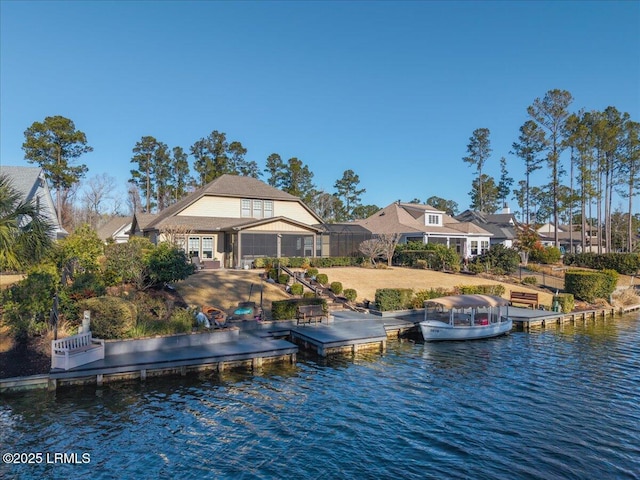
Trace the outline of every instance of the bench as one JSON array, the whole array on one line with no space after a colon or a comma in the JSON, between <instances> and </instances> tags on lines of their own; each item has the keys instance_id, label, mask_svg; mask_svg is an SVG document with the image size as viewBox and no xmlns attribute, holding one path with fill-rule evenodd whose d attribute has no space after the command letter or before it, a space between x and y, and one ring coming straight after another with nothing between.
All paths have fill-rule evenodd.
<instances>
[{"instance_id":1,"label":"bench","mask_svg":"<svg viewBox=\"0 0 640 480\"><path fill-rule=\"evenodd\" d=\"M312 322L317 323L318 321L322 322L322 318L328 318L328 317L324 310L322 305L301 305L297 307L297 311L296 316L298 325L307 323L309 324Z\"/></svg>"},{"instance_id":2,"label":"bench","mask_svg":"<svg viewBox=\"0 0 640 480\"><path fill-rule=\"evenodd\" d=\"M104 340L93 338L91 332L87 332L56 340L52 340L52 369L60 368L65 370L99 360L104 359L105 351Z\"/></svg>"},{"instance_id":3,"label":"bench","mask_svg":"<svg viewBox=\"0 0 640 480\"><path fill-rule=\"evenodd\" d=\"M521 292L513 291L510 295L510 302L513 306L514 303L530 305L533 309L537 309L539 305L539 297L538 293Z\"/></svg>"}]
</instances>

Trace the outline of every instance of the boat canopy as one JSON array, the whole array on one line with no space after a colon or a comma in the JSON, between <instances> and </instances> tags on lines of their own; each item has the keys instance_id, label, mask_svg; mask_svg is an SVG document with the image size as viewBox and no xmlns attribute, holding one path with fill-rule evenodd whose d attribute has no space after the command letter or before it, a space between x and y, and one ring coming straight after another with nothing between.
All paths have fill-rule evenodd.
<instances>
[{"instance_id":1,"label":"boat canopy","mask_svg":"<svg viewBox=\"0 0 640 480\"><path fill-rule=\"evenodd\" d=\"M470 294L468 295L457 295L431 299L424 302L425 307L432 305L440 305L448 309L461 308L494 307L497 306L504 306L509 305L509 300L503 298L498 296L474 294Z\"/></svg>"}]
</instances>

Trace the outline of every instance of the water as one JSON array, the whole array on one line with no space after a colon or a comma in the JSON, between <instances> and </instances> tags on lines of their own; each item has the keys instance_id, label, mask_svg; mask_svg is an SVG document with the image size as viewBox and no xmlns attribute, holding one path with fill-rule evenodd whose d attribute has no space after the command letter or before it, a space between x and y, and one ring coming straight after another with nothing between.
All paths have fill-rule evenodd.
<instances>
[{"instance_id":1,"label":"water","mask_svg":"<svg viewBox=\"0 0 640 480\"><path fill-rule=\"evenodd\" d=\"M89 477L93 479L131 478L344 479L615 479L640 478L640 317L635 315L612 321L531 333L516 333L504 338L464 343L415 344L408 342L389 342L386 354L361 354L324 361L316 358L299 358L298 365L270 366L259 375L242 372L209 373L185 378L167 378L46 393L40 392L0 399L0 452L44 453L30 465L0 465L0 477L8 479ZM56 461L55 453L76 453L79 464L63 463L76 457Z\"/></svg>"}]
</instances>

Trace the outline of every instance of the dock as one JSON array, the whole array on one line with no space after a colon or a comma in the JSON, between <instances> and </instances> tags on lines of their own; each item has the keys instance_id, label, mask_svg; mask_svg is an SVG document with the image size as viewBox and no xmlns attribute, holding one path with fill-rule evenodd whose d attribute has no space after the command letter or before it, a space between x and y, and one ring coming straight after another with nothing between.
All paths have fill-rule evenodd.
<instances>
[{"instance_id":1,"label":"dock","mask_svg":"<svg viewBox=\"0 0 640 480\"><path fill-rule=\"evenodd\" d=\"M46 374L15 378L0 379L0 393L32 389L55 389L61 386L89 384L101 385L111 382L134 379L144 381L148 378L165 375L186 375L190 372L207 371L221 372L234 368L248 368L255 371L260 369L263 364L280 362L295 363L299 349L309 350L323 357L339 354L355 354L361 351L386 351L386 340L416 331L416 323L422 319L422 313L418 311L380 315L348 311L338 311L333 313L328 323L297 325L295 321L261 322L248 320L232 323L230 327L205 333L196 333L154 338L106 342L105 358L67 370L55 369ZM640 304L617 311L611 308L567 313L509 307L509 316L513 319L515 331L526 331L558 324L584 322L639 310Z\"/></svg>"}]
</instances>

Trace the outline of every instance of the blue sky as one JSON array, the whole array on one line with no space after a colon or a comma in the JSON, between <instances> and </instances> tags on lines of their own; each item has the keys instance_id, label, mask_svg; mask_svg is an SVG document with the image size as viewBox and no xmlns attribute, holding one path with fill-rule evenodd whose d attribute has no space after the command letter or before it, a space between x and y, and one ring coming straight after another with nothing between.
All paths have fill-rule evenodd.
<instances>
[{"instance_id":1,"label":"blue sky","mask_svg":"<svg viewBox=\"0 0 640 480\"><path fill-rule=\"evenodd\" d=\"M640 2L436 2L335 1L313 2L156 2L112 1L22 2L1 0L0 61L0 161L7 165L28 165L23 154L24 129L48 116L61 115L72 119L95 149L80 160L89 167L88 177L105 173L115 178L124 197L133 145L145 134L187 150L197 140L218 129L249 149L246 158L264 166L267 156L276 151L284 160L296 156L312 169L316 186L330 193L345 169L354 169L366 191L361 202L383 207L396 200L422 199L435 195L458 202L461 211L469 206L474 169L462 161L473 129L489 128L493 151L484 172L499 178L499 158L505 155L510 175L518 181L524 175L520 160L509 153L527 116L525 108L552 88L568 90L574 97L573 109L601 110L611 105L640 122ZM538 184L547 182L542 172Z\"/></svg>"}]
</instances>

